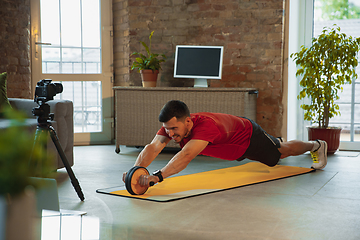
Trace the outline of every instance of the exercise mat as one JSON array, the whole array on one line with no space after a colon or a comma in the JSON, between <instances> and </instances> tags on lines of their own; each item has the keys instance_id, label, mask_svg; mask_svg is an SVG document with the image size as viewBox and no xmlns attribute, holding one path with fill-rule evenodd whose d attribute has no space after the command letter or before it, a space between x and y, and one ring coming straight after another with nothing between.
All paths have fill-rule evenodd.
<instances>
[{"instance_id":1,"label":"exercise mat","mask_svg":"<svg viewBox=\"0 0 360 240\"><path fill-rule=\"evenodd\" d=\"M132 195L128 193L124 186L115 187L103 189L99 189L95 192L124 197L134 198L153 201L163 202L167 202L195 196L216 192L239 187L251 185L279 179L303 174L315 171L315 169L298 167L277 165L274 167L269 167L261 163L255 162L251 162L243 165L193 174L167 178L162 182L150 187L144 195Z\"/></svg>"}]
</instances>

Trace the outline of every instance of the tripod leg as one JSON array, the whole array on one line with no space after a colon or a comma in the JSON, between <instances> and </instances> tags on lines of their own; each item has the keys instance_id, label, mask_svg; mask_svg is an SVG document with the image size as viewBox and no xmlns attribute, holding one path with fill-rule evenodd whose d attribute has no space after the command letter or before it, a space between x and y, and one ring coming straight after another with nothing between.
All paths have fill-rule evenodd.
<instances>
[{"instance_id":1,"label":"tripod leg","mask_svg":"<svg viewBox=\"0 0 360 240\"><path fill-rule=\"evenodd\" d=\"M75 176L69 164L65 154L60 144L59 140L55 131L53 127L51 126L49 126L49 130L51 138L61 158L64 165L71 180L71 182L81 201L85 201L83 200L85 199L78 181Z\"/></svg>"}]
</instances>

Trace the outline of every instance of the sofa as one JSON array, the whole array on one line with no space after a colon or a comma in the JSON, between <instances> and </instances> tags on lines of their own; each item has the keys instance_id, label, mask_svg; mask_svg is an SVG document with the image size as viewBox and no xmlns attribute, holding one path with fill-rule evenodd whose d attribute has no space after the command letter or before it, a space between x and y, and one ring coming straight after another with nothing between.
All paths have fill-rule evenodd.
<instances>
[{"instance_id":1,"label":"sofa","mask_svg":"<svg viewBox=\"0 0 360 240\"><path fill-rule=\"evenodd\" d=\"M47 102L50 107L50 112L54 114L54 119L50 122L54 128L56 132L61 146L71 167L74 163L73 152L74 138L73 115L73 102L68 100L52 100ZM37 103L32 99L8 98L9 101L12 108L19 110L25 113L27 117L25 123L27 127L31 132L35 133L37 125L37 121L36 117L32 113L33 108L38 107ZM59 169L64 167L63 163L56 149L56 148L49 135L47 147L48 147L48 152L52 152L54 156L54 161L55 166ZM10 120L6 119L0 118L0 131L10 126Z\"/></svg>"}]
</instances>

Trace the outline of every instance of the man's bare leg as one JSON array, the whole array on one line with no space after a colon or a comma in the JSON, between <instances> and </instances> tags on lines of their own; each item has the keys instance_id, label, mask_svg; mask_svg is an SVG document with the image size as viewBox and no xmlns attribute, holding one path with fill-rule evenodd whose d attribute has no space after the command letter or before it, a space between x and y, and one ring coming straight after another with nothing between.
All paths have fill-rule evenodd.
<instances>
[{"instance_id":1,"label":"man's bare leg","mask_svg":"<svg viewBox=\"0 0 360 240\"><path fill-rule=\"evenodd\" d=\"M314 147L315 149L319 147L319 143L315 141L303 142L305 141L295 140L290 140L292 141L285 142L281 142L280 145L279 151L281 154L281 159L290 156L295 156L303 154L307 152L308 151L312 151Z\"/></svg>"},{"instance_id":2,"label":"man's bare leg","mask_svg":"<svg viewBox=\"0 0 360 240\"><path fill-rule=\"evenodd\" d=\"M312 156L313 160L312 168L319 169L321 169L325 167L327 163L327 144L325 141L319 140L306 142L297 140L294 140L286 142L281 142L280 145L279 151L281 154L281 159L290 156L295 156L303 154L308 151L310 151Z\"/></svg>"}]
</instances>

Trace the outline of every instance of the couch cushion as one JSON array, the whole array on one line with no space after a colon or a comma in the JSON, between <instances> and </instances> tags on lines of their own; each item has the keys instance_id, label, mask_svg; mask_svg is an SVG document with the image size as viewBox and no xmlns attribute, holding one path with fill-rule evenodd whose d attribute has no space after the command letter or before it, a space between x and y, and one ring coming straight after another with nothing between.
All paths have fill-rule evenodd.
<instances>
[{"instance_id":1,"label":"couch cushion","mask_svg":"<svg viewBox=\"0 0 360 240\"><path fill-rule=\"evenodd\" d=\"M3 116L3 109L6 107L11 107L7 96L7 87L6 89L7 73L5 72L0 74L0 118L4 117Z\"/></svg>"}]
</instances>

